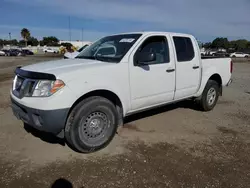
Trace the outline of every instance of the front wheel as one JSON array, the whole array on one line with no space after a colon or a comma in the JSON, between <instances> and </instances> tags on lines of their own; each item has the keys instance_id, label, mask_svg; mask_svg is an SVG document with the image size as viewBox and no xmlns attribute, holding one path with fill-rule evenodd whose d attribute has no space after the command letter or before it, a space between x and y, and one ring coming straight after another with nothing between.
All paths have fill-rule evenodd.
<instances>
[{"instance_id":1,"label":"front wheel","mask_svg":"<svg viewBox=\"0 0 250 188\"><path fill-rule=\"evenodd\" d=\"M107 99L102 97L91 97L84 100L75 106L68 118L67 123L65 129L65 137L71 147L76 150L82 153L88 153L96 151L101 149L105 147L110 143L114 136L117 130L118 122L118 114L114 104Z\"/></svg>"},{"instance_id":2,"label":"front wheel","mask_svg":"<svg viewBox=\"0 0 250 188\"><path fill-rule=\"evenodd\" d=\"M209 80L203 92L201 97L198 101L203 111L211 111L215 106L218 100L219 94L219 85L216 81L212 80Z\"/></svg>"}]
</instances>

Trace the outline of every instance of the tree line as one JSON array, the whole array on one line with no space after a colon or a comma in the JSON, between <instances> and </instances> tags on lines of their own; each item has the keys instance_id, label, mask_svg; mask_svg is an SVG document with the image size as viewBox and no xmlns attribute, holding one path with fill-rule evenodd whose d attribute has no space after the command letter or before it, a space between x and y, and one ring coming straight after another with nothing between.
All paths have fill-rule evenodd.
<instances>
[{"instance_id":1,"label":"tree line","mask_svg":"<svg viewBox=\"0 0 250 188\"><path fill-rule=\"evenodd\" d=\"M43 37L43 39L39 41L38 39L32 36L30 32L27 28L23 28L20 33L20 34L23 39L19 41L15 39L11 40L4 40L0 39L0 46L6 45L25 46L29 45L34 46L38 46L38 45L42 46L46 45L47 46L60 46L59 43L59 39L54 36ZM250 41L243 39L236 40L230 41L226 38L220 37L222 38L217 38L212 41L213 42L202 43L201 46L207 49L216 49L223 48L227 50L228 51L250 51ZM67 43L66 44L62 44L63 46L68 47L72 46L71 44Z\"/></svg>"},{"instance_id":2,"label":"tree line","mask_svg":"<svg viewBox=\"0 0 250 188\"><path fill-rule=\"evenodd\" d=\"M38 46L38 45L42 46L46 45L47 46L60 46L59 43L59 39L54 36L43 37L43 39L39 41L38 39L30 35L32 34L30 32L27 28L23 28L20 33L23 39L18 41L17 39L10 40L6 40L0 39L0 46L6 45L23 46L31 45L32 46Z\"/></svg>"},{"instance_id":3,"label":"tree line","mask_svg":"<svg viewBox=\"0 0 250 188\"><path fill-rule=\"evenodd\" d=\"M250 51L250 41L243 39L236 40L230 41L226 38L217 38L212 41L213 42L203 43L202 46L203 47L207 49L216 49L223 48L229 51L246 51L246 50Z\"/></svg>"},{"instance_id":4,"label":"tree line","mask_svg":"<svg viewBox=\"0 0 250 188\"><path fill-rule=\"evenodd\" d=\"M59 40L55 37L53 36L49 36L47 37L43 37L43 39L39 41L37 38L33 37L30 37L26 40L28 41L23 40L19 40L19 41L15 39L11 40L4 40L0 39L0 46L6 45L21 46L25 46L29 45L34 46L38 46L38 45L42 46L46 45L47 46L61 46L58 44Z\"/></svg>"}]
</instances>

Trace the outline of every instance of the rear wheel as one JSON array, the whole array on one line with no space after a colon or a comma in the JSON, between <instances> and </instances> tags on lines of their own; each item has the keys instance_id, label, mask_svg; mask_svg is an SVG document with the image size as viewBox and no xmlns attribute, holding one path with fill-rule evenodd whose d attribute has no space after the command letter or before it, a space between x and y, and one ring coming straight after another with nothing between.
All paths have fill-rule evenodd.
<instances>
[{"instance_id":1,"label":"rear wheel","mask_svg":"<svg viewBox=\"0 0 250 188\"><path fill-rule=\"evenodd\" d=\"M75 106L69 116L65 129L65 137L69 144L71 146L78 151L82 153L88 153L96 151L105 147L110 143L114 136L116 132L118 124L118 116L117 111L113 103L105 98L101 97L91 97L84 100Z\"/></svg>"},{"instance_id":2,"label":"rear wheel","mask_svg":"<svg viewBox=\"0 0 250 188\"><path fill-rule=\"evenodd\" d=\"M201 97L198 101L203 111L211 111L215 106L218 100L219 94L220 88L219 90L219 85L216 81L212 80L209 80L203 92Z\"/></svg>"}]
</instances>

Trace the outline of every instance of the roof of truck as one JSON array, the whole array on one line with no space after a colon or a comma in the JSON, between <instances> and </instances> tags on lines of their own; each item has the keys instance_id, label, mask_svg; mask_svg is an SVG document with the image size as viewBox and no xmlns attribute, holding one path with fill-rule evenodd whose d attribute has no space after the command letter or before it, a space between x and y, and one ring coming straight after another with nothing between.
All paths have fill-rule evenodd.
<instances>
[{"instance_id":1,"label":"roof of truck","mask_svg":"<svg viewBox=\"0 0 250 188\"><path fill-rule=\"evenodd\" d=\"M165 34L171 35L186 36L192 36L192 35L184 33L167 32L159 31L143 31L141 32L132 32L122 33L112 34L114 35L129 34L140 34L145 35L158 34L162 34L167 35Z\"/></svg>"}]
</instances>

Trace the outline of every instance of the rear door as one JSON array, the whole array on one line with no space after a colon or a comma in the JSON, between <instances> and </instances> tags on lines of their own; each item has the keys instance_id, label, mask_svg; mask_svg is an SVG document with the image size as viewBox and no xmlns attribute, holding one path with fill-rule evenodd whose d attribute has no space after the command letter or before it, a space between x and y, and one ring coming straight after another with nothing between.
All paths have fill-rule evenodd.
<instances>
[{"instance_id":1,"label":"rear door","mask_svg":"<svg viewBox=\"0 0 250 188\"><path fill-rule=\"evenodd\" d=\"M192 37L174 35L172 36L174 47L175 47L176 67L176 85L175 100L181 99L184 98L191 96L197 92L200 84L201 74L201 68L200 64L201 64L200 56L198 53L198 47L196 42L194 38Z\"/></svg>"},{"instance_id":2,"label":"rear door","mask_svg":"<svg viewBox=\"0 0 250 188\"><path fill-rule=\"evenodd\" d=\"M171 101L173 101L175 86L175 67L174 56L172 47L170 37L166 35L154 35L152 36L148 36L142 40L138 46L132 53L130 57L129 63L130 77L131 97L131 101L132 111L133 111L153 106ZM134 58L138 52L154 52L156 55L156 61L148 65L141 66L135 65Z\"/></svg>"}]
</instances>

